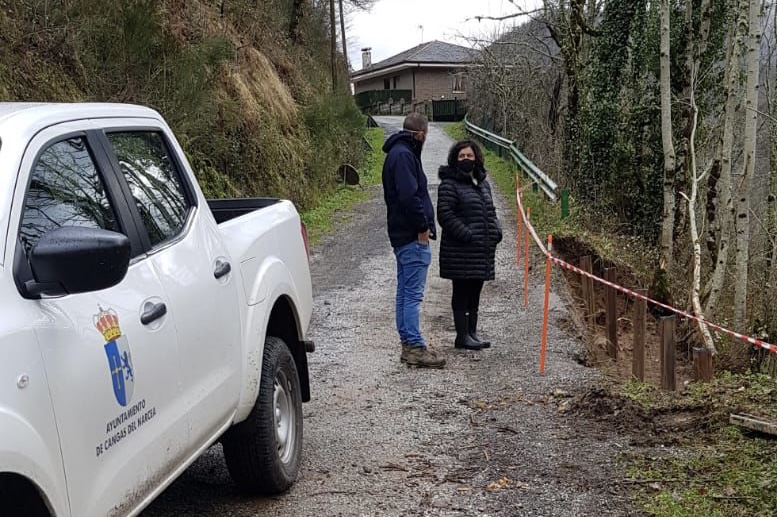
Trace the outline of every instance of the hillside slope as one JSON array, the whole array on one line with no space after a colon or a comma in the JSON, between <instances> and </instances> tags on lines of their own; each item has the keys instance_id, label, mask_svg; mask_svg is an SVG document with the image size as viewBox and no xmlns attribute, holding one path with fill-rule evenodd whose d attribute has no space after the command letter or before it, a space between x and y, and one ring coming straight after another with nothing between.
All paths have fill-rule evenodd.
<instances>
[{"instance_id":1,"label":"hillside slope","mask_svg":"<svg viewBox=\"0 0 777 517\"><path fill-rule=\"evenodd\" d=\"M332 188L339 163L360 161L362 120L343 82L333 93L330 84L326 13L311 5L298 18L295 39L291 0L213 2L164 0L123 0L109 3L93 0L59 2L0 0L0 101L114 101L151 105L166 117L181 141L208 196L272 195L289 198L306 208Z\"/></svg>"}]
</instances>

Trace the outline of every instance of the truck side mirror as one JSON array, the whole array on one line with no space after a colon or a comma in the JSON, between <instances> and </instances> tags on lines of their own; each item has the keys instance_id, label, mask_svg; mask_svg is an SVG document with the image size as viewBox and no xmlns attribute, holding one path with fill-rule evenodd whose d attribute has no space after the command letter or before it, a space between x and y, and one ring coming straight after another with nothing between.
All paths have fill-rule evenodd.
<instances>
[{"instance_id":1,"label":"truck side mirror","mask_svg":"<svg viewBox=\"0 0 777 517\"><path fill-rule=\"evenodd\" d=\"M32 248L29 254L29 263L34 280L26 281L25 286L28 296L35 297L42 295L55 296L100 290L116 285L123 279L128 270L130 257L130 242L127 236L116 232L94 228L65 226L45 233Z\"/></svg>"}]
</instances>

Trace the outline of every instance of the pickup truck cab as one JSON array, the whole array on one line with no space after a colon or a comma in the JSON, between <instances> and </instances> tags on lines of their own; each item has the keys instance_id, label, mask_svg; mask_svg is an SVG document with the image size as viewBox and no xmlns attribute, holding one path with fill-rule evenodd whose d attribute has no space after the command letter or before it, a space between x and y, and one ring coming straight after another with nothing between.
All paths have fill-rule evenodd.
<instances>
[{"instance_id":1,"label":"pickup truck cab","mask_svg":"<svg viewBox=\"0 0 777 517\"><path fill-rule=\"evenodd\" d=\"M96 517L136 515L217 439L222 442L228 470L239 488L250 493L271 494L285 491L296 479L302 448L302 402L311 399L306 354L314 348L305 338L313 306L305 230L292 203L270 199L206 201L180 145L157 111L134 105L0 103L0 515Z\"/></svg>"}]
</instances>

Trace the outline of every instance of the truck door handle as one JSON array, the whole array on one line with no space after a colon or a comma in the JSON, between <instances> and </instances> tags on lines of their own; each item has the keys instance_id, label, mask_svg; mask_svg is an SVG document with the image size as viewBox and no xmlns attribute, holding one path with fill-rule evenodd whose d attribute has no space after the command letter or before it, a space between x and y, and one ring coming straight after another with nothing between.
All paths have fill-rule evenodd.
<instances>
[{"instance_id":1,"label":"truck door handle","mask_svg":"<svg viewBox=\"0 0 777 517\"><path fill-rule=\"evenodd\" d=\"M218 262L214 271L214 278L218 279L226 275L231 272L231 266L229 262Z\"/></svg>"},{"instance_id":2,"label":"truck door handle","mask_svg":"<svg viewBox=\"0 0 777 517\"><path fill-rule=\"evenodd\" d=\"M141 318L141 324L146 325L160 318L165 315L167 311L166 306L163 302L155 304L149 309L142 313Z\"/></svg>"}]
</instances>

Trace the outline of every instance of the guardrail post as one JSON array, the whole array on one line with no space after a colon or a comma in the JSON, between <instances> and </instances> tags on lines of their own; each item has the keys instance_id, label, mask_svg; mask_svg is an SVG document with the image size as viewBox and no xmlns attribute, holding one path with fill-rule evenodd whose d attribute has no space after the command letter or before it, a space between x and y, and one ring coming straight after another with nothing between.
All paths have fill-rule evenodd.
<instances>
[{"instance_id":1,"label":"guardrail post","mask_svg":"<svg viewBox=\"0 0 777 517\"><path fill-rule=\"evenodd\" d=\"M644 367L645 355L644 350L646 322L646 313L647 301L638 297L635 301L634 311L633 332L632 374L634 378L640 381L644 381ZM637 293L643 296L647 296L647 289L636 289Z\"/></svg>"},{"instance_id":2,"label":"guardrail post","mask_svg":"<svg viewBox=\"0 0 777 517\"><path fill-rule=\"evenodd\" d=\"M695 374L695 380L707 382L711 381L713 377L713 368L712 355L709 349L702 347L694 347L693 350L694 370Z\"/></svg>"},{"instance_id":3,"label":"guardrail post","mask_svg":"<svg viewBox=\"0 0 777 517\"><path fill-rule=\"evenodd\" d=\"M569 191L565 189L560 191L561 199L561 218L564 219L569 216Z\"/></svg>"},{"instance_id":4,"label":"guardrail post","mask_svg":"<svg viewBox=\"0 0 777 517\"><path fill-rule=\"evenodd\" d=\"M617 315L616 292L613 287L607 286L605 291L606 293L606 319L608 355L613 358L617 358L617 350L618 346L617 337ZM615 283L616 278L616 268L605 268L605 278L608 282Z\"/></svg>"},{"instance_id":5,"label":"guardrail post","mask_svg":"<svg viewBox=\"0 0 777 517\"><path fill-rule=\"evenodd\" d=\"M661 388L670 391L675 391L676 387L675 370L675 352L676 348L675 327L675 315L660 318L660 323L661 343L662 347L661 354Z\"/></svg>"}]
</instances>

